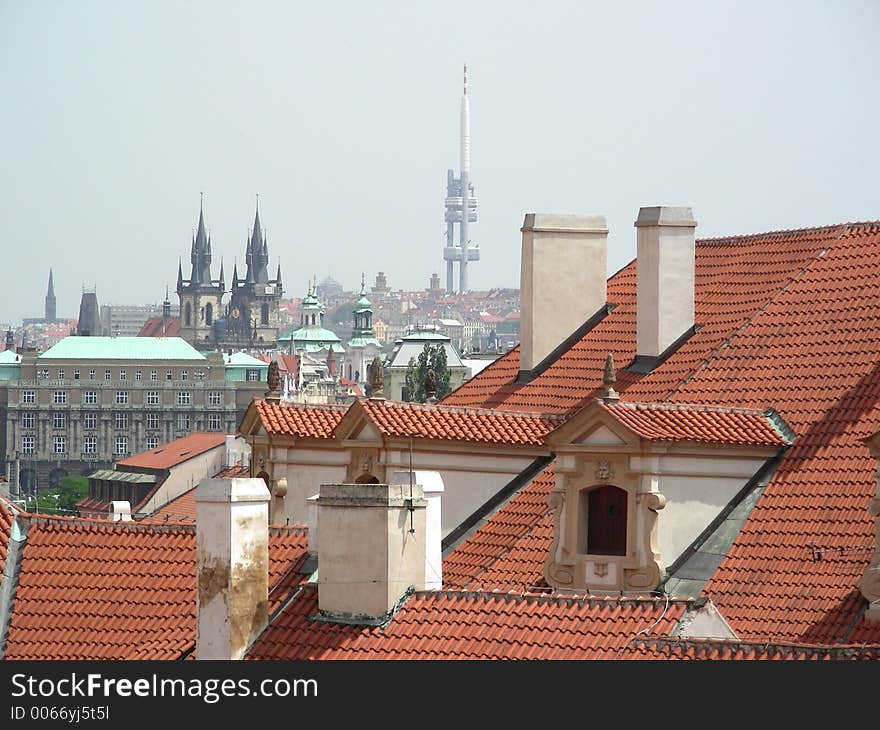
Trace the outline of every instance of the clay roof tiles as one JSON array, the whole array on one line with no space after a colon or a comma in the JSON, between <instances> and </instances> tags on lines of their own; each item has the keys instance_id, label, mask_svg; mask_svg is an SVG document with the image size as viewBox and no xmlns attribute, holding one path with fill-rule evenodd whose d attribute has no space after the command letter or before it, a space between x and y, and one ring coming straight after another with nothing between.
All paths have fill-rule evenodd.
<instances>
[{"instance_id":1,"label":"clay roof tiles","mask_svg":"<svg viewBox=\"0 0 880 730\"><path fill-rule=\"evenodd\" d=\"M156 659L179 658L181 652L191 647L195 639L195 530L193 524L124 523L31 515L21 558L14 608L10 621L5 659L123 659L127 658ZM307 537L303 528L270 528L269 589L281 582L286 588L270 593L270 611L279 605L302 578L296 570L305 560Z\"/></svg>"},{"instance_id":2,"label":"clay roof tiles","mask_svg":"<svg viewBox=\"0 0 880 730\"><path fill-rule=\"evenodd\" d=\"M636 633L650 628L651 633L668 633L692 602L688 600L640 599L604 599L482 592L450 591L418 592L408 598L386 627L371 627L337 624L313 620L317 612L317 589L310 583L287 605L253 646L247 658L291 660L316 659L430 659L438 660L539 659L588 659L617 658Z\"/></svg>"},{"instance_id":3,"label":"clay roof tiles","mask_svg":"<svg viewBox=\"0 0 880 730\"><path fill-rule=\"evenodd\" d=\"M117 462L117 467L133 467L163 469L168 469L224 444L227 434L211 432L196 432L189 435L169 442L154 449L139 453Z\"/></svg>"},{"instance_id":4,"label":"clay roof tiles","mask_svg":"<svg viewBox=\"0 0 880 730\"><path fill-rule=\"evenodd\" d=\"M305 406L265 401L254 401L261 423L266 433L291 435L299 437L328 438L332 436L333 430L347 410L347 406L321 405L311 405Z\"/></svg>"},{"instance_id":5,"label":"clay roof tiles","mask_svg":"<svg viewBox=\"0 0 880 730\"><path fill-rule=\"evenodd\" d=\"M793 442L727 555L704 590L740 638L744 640L840 644L864 633L876 640L878 635L859 618L866 604L857 586L873 549L873 524L865 506L874 493L876 464L860 440L880 430L880 316L880 223L859 223L698 241L696 248L696 332L649 375L626 371L635 354L635 261L608 280L608 301L616 306L602 321L530 383L517 384L518 350L508 353L447 397L443 404L522 411L573 413L600 393L604 357L611 351L619 367L615 387L624 402L681 403L777 411L794 435ZM465 551L473 572L465 574L454 553L446 558L455 574L481 585L479 574L473 567L483 557L492 569L499 554L513 553L524 535L503 534L493 520L457 549ZM508 578L511 589L535 578L537 567L524 565ZM526 488L497 517L506 524L516 502L531 498ZM535 526L525 534L537 535L547 518L535 507Z\"/></svg>"}]
</instances>

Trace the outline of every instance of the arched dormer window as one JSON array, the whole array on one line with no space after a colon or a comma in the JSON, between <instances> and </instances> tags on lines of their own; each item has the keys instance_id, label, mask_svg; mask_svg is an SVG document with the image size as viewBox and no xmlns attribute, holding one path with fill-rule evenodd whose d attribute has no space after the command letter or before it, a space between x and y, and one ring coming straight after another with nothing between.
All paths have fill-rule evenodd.
<instances>
[{"instance_id":1,"label":"arched dormer window","mask_svg":"<svg viewBox=\"0 0 880 730\"><path fill-rule=\"evenodd\" d=\"M628 495L625 490L611 485L603 485L584 490L580 494L581 506L580 533L579 548L581 552L591 555L627 555L627 527Z\"/></svg>"}]
</instances>

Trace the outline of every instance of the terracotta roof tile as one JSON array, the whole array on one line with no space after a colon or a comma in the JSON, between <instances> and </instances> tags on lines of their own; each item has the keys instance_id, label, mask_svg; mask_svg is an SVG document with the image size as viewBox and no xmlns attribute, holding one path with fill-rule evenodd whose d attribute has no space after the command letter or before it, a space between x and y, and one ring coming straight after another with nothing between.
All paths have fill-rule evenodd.
<instances>
[{"instance_id":1,"label":"terracotta roof tile","mask_svg":"<svg viewBox=\"0 0 880 730\"><path fill-rule=\"evenodd\" d=\"M117 462L118 467L135 467L161 469L167 469L186 461L221 445L225 442L226 434L211 432L197 432L169 442L154 449L136 454Z\"/></svg>"},{"instance_id":2,"label":"terracotta roof tile","mask_svg":"<svg viewBox=\"0 0 880 730\"><path fill-rule=\"evenodd\" d=\"M331 437L333 430L347 410L347 406L325 405L297 405L257 400L254 403L264 430L269 434L283 434L301 437L324 438Z\"/></svg>"},{"instance_id":3,"label":"terracotta roof tile","mask_svg":"<svg viewBox=\"0 0 880 730\"><path fill-rule=\"evenodd\" d=\"M5 564L14 516L11 508L5 503L3 499L0 499L0 581L2 581L3 569Z\"/></svg>"},{"instance_id":4,"label":"terracotta roof tile","mask_svg":"<svg viewBox=\"0 0 880 730\"><path fill-rule=\"evenodd\" d=\"M685 660L780 660L788 661L819 660L880 660L880 646L848 645L818 645L787 643L753 643L734 640L700 639L686 639L664 636L634 639L619 658L624 659Z\"/></svg>"},{"instance_id":5,"label":"terracotta roof tile","mask_svg":"<svg viewBox=\"0 0 880 730\"><path fill-rule=\"evenodd\" d=\"M5 656L9 659L122 659L126 658L159 659L179 658L182 651L193 645L195 634L195 526L176 523L116 523L69 518L32 516L23 549ZM279 605L302 578L296 570L306 558L307 536L303 528L270 528L269 587L282 583L286 588L270 592L270 611Z\"/></svg>"},{"instance_id":6,"label":"terracotta roof tile","mask_svg":"<svg viewBox=\"0 0 880 730\"><path fill-rule=\"evenodd\" d=\"M599 394L605 356L610 351L620 367L615 386L623 402L664 402L775 410L792 430L795 438L731 548L705 589L740 638L766 641L832 644L846 641L866 603L857 589L873 543L873 524L865 506L874 493L876 464L861 439L880 430L880 324L876 304L880 295L880 224L874 222L697 241L695 319L701 327L652 373L643 375L625 370L635 355L635 261L608 280L608 301L617 306L596 326L529 384L516 384L519 350L507 354L448 396L442 404L521 411L573 413ZM524 567L509 579L513 587L534 579L536 567ZM518 538L506 535L495 550L512 550ZM454 554L446 558L453 576L461 569ZM470 547L487 538L475 535L458 550ZM535 532L545 517L536 513ZM529 498L527 489L513 502Z\"/></svg>"},{"instance_id":7,"label":"terracotta roof tile","mask_svg":"<svg viewBox=\"0 0 880 730\"><path fill-rule=\"evenodd\" d=\"M615 658L636 633L654 625L650 633L668 633L692 602L686 600L647 599L605 599L500 593L444 591L419 592L409 597L387 626L381 628L334 624L312 620L317 612L317 589L311 584L304 586L254 645L247 658L292 660L313 659L543 659L592 659Z\"/></svg>"},{"instance_id":8,"label":"terracotta roof tile","mask_svg":"<svg viewBox=\"0 0 880 730\"><path fill-rule=\"evenodd\" d=\"M137 336L142 337L159 337L163 336L172 337L178 337L180 334L180 321L179 317L172 317L163 322L164 318L161 316L149 317L142 326Z\"/></svg>"},{"instance_id":9,"label":"terracotta roof tile","mask_svg":"<svg viewBox=\"0 0 880 730\"><path fill-rule=\"evenodd\" d=\"M745 445L786 446L791 442L773 423L771 414L755 410L716 407L703 405L625 403L607 404L598 399L599 407L624 425L644 438L660 441L689 441Z\"/></svg>"},{"instance_id":10,"label":"terracotta roof tile","mask_svg":"<svg viewBox=\"0 0 880 730\"><path fill-rule=\"evenodd\" d=\"M395 437L406 437L469 441L473 442L533 445L541 445L545 435L561 424L562 419L554 415L504 412L482 409L452 407L414 403L404 403L382 399L358 399L367 415L383 435Z\"/></svg>"}]
</instances>

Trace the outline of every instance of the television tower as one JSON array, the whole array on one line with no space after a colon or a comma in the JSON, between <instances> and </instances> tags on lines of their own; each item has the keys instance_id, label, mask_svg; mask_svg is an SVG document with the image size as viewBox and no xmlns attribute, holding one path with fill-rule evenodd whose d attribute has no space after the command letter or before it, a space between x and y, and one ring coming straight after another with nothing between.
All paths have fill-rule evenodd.
<instances>
[{"instance_id":1,"label":"television tower","mask_svg":"<svg viewBox=\"0 0 880 730\"><path fill-rule=\"evenodd\" d=\"M470 156L469 101L467 91L467 66L464 65L464 83L460 116L460 169L458 179L451 168L447 172L447 192L445 201L446 243L443 253L447 271L446 282L446 293L454 293L454 263L459 261L459 292L468 291L468 262L480 260L479 245L471 243L468 234L468 224L477 221L477 201L470 178ZM454 239L454 225L459 223L459 241L457 245Z\"/></svg>"}]
</instances>

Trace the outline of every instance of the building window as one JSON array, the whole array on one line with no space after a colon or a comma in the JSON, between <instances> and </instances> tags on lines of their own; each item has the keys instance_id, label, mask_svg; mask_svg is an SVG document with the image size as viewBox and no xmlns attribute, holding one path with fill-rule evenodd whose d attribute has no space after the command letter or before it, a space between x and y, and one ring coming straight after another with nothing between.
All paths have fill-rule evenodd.
<instances>
[{"instance_id":1,"label":"building window","mask_svg":"<svg viewBox=\"0 0 880 730\"><path fill-rule=\"evenodd\" d=\"M159 438L155 436L147 436L146 439L146 450L152 450L158 447L159 443Z\"/></svg>"},{"instance_id":2,"label":"building window","mask_svg":"<svg viewBox=\"0 0 880 730\"><path fill-rule=\"evenodd\" d=\"M54 391L53 398L53 404L63 405L67 403L67 391Z\"/></svg>"},{"instance_id":3,"label":"building window","mask_svg":"<svg viewBox=\"0 0 880 730\"><path fill-rule=\"evenodd\" d=\"M59 369L58 372L58 379L60 380L64 380L65 378L65 370L63 369Z\"/></svg>"},{"instance_id":4,"label":"building window","mask_svg":"<svg viewBox=\"0 0 880 730\"><path fill-rule=\"evenodd\" d=\"M95 454L97 451L97 437L93 435L86 435L83 440L83 454Z\"/></svg>"},{"instance_id":5,"label":"building window","mask_svg":"<svg viewBox=\"0 0 880 730\"><path fill-rule=\"evenodd\" d=\"M97 404L97 391L84 391L83 398L83 404Z\"/></svg>"},{"instance_id":6,"label":"building window","mask_svg":"<svg viewBox=\"0 0 880 730\"><path fill-rule=\"evenodd\" d=\"M256 382L260 380L260 369L247 369L246 374L246 380L252 382Z\"/></svg>"},{"instance_id":7,"label":"building window","mask_svg":"<svg viewBox=\"0 0 880 730\"><path fill-rule=\"evenodd\" d=\"M52 421L54 429L64 429L66 426L66 413L61 411L55 411L52 415Z\"/></svg>"},{"instance_id":8,"label":"building window","mask_svg":"<svg viewBox=\"0 0 880 730\"><path fill-rule=\"evenodd\" d=\"M177 430L190 430L190 414L186 413L181 413L177 415Z\"/></svg>"},{"instance_id":9,"label":"building window","mask_svg":"<svg viewBox=\"0 0 880 730\"><path fill-rule=\"evenodd\" d=\"M184 369L180 371L180 378L183 382L184 381L188 380L188 371Z\"/></svg>"},{"instance_id":10,"label":"building window","mask_svg":"<svg viewBox=\"0 0 880 730\"><path fill-rule=\"evenodd\" d=\"M21 415L21 427L24 429L31 429L35 428L35 413L32 411L28 412L23 412Z\"/></svg>"},{"instance_id":11,"label":"building window","mask_svg":"<svg viewBox=\"0 0 880 730\"><path fill-rule=\"evenodd\" d=\"M222 414L218 413L208 413L208 431L222 431Z\"/></svg>"},{"instance_id":12,"label":"building window","mask_svg":"<svg viewBox=\"0 0 880 730\"><path fill-rule=\"evenodd\" d=\"M167 370L166 372L165 379L166 381L170 381L173 379L173 375L172 370Z\"/></svg>"},{"instance_id":13,"label":"building window","mask_svg":"<svg viewBox=\"0 0 880 730\"><path fill-rule=\"evenodd\" d=\"M184 309L184 322L186 326L191 326L191 303L187 302Z\"/></svg>"},{"instance_id":14,"label":"building window","mask_svg":"<svg viewBox=\"0 0 880 730\"><path fill-rule=\"evenodd\" d=\"M116 404L128 404L128 391L116 391Z\"/></svg>"},{"instance_id":15,"label":"building window","mask_svg":"<svg viewBox=\"0 0 880 730\"><path fill-rule=\"evenodd\" d=\"M191 405L191 393L187 391L177 391L177 405Z\"/></svg>"},{"instance_id":16,"label":"building window","mask_svg":"<svg viewBox=\"0 0 880 730\"><path fill-rule=\"evenodd\" d=\"M146 413L146 428L151 430L155 430L159 429L159 413Z\"/></svg>"},{"instance_id":17,"label":"building window","mask_svg":"<svg viewBox=\"0 0 880 730\"><path fill-rule=\"evenodd\" d=\"M128 436L115 436L114 443L114 455L123 455L128 453Z\"/></svg>"},{"instance_id":18,"label":"building window","mask_svg":"<svg viewBox=\"0 0 880 730\"><path fill-rule=\"evenodd\" d=\"M158 391L147 391L146 396L146 403L149 405L158 405L160 401Z\"/></svg>"},{"instance_id":19,"label":"building window","mask_svg":"<svg viewBox=\"0 0 880 730\"><path fill-rule=\"evenodd\" d=\"M89 380L95 380L96 376L96 372L93 368L89 370L89 374L88 376Z\"/></svg>"},{"instance_id":20,"label":"building window","mask_svg":"<svg viewBox=\"0 0 880 730\"><path fill-rule=\"evenodd\" d=\"M48 379L49 375L49 373L48 369L40 369L42 370L38 370L37 375L38 379Z\"/></svg>"},{"instance_id":21,"label":"building window","mask_svg":"<svg viewBox=\"0 0 880 730\"><path fill-rule=\"evenodd\" d=\"M208 394L208 401L209 405L222 405L222 392L218 391L210 391Z\"/></svg>"},{"instance_id":22,"label":"building window","mask_svg":"<svg viewBox=\"0 0 880 730\"><path fill-rule=\"evenodd\" d=\"M157 381L158 379L158 374L157 370L151 370L150 376L150 380L153 381Z\"/></svg>"},{"instance_id":23,"label":"building window","mask_svg":"<svg viewBox=\"0 0 880 730\"><path fill-rule=\"evenodd\" d=\"M23 435L21 438L21 450L23 454L33 454L35 451L35 435Z\"/></svg>"},{"instance_id":24,"label":"building window","mask_svg":"<svg viewBox=\"0 0 880 730\"><path fill-rule=\"evenodd\" d=\"M267 303L263 303L261 307L261 325L269 325L269 306Z\"/></svg>"},{"instance_id":25,"label":"building window","mask_svg":"<svg viewBox=\"0 0 880 730\"><path fill-rule=\"evenodd\" d=\"M125 370L120 370L119 373L119 379L122 380L126 380L127 378L127 371Z\"/></svg>"},{"instance_id":26,"label":"building window","mask_svg":"<svg viewBox=\"0 0 880 730\"><path fill-rule=\"evenodd\" d=\"M625 555L627 543L627 510L628 496L626 491L611 485L607 485L594 488L581 492L581 524L586 526L586 534L582 536L580 548L587 554L598 555Z\"/></svg>"},{"instance_id":27,"label":"building window","mask_svg":"<svg viewBox=\"0 0 880 730\"><path fill-rule=\"evenodd\" d=\"M79 380L80 378L80 371L79 369L75 369L73 372L73 376L75 380Z\"/></svg>"},{"instance_id":28,"label":"building window","mask_svg":"<svg viewBox=\"0 0 880 730\"><path fill-rule=\"evenodd\" d=\"M117 430L127 430L129 426L128 413L122 412L114 413L114 428Z\"/></svg>"},{"instance_id":29,"label":"building window","mask_svg":"<svg viewBox=\"0 0 880 730\"><path fill-rule=\"evenodd\" d=\"M22 390L21 393L21 403L30 403L32 404L36 402L35 394L35 390Z\"/></svg>"},{"instance_id":30,"label":"building window","mask_svg":"<svg viewBox=\"0 0 880 730\"><path fill-rule=\"evenodd\" d=\"M97 413L93 412L85 412L83 415L83 429L97 429Z\"/></svg>"},{"instance_id":31,"label":"building window","mask_svg":"<svg viewBox=\"0 0 880 730\"><path fill-rule=\"evenodd\" d=\"M204 379L206 373L202 370L196 370L194 374L195 378L200 381Z\"/></svg>"},{"instance_id":32,"label":"building window","mask_svg":"<svg viewBox=\"0 0 880 730\"><path fill-rule=\"evenodd\" d=\"M142 379L142 370L138 369L135 373L135 380L137 381L141 381Z\"/></svg>"},{"instance_id":33,"label":"building window","mask_svg":"<svg viewBox=\"0 0 880 730\"><path fill-rule=\"evenodd\" d=\"M104 374L104 380L107 381L111 380L112 375L110 369L105 369Z\"/></svg>"},{"instance_id":34,"label":"building window","mask_svg":"<svg viewBox=\"0 0 880 730\"><path fill-rule=\"evenodd\" d=\"M66 437L61 435L53 436L53 454L62 454L66 453Z\"/></svg>"},{"instance_id":35,"label":"building window","mask_svg":"<svg viewBox=\"0 0 880 730\"><path fill-rule=\"evenodd\" d=\"M205 307L205 321L206 325L211 325L213 320L213 308L211 303L207 303Z\"/></svg>"}]
</instances>

